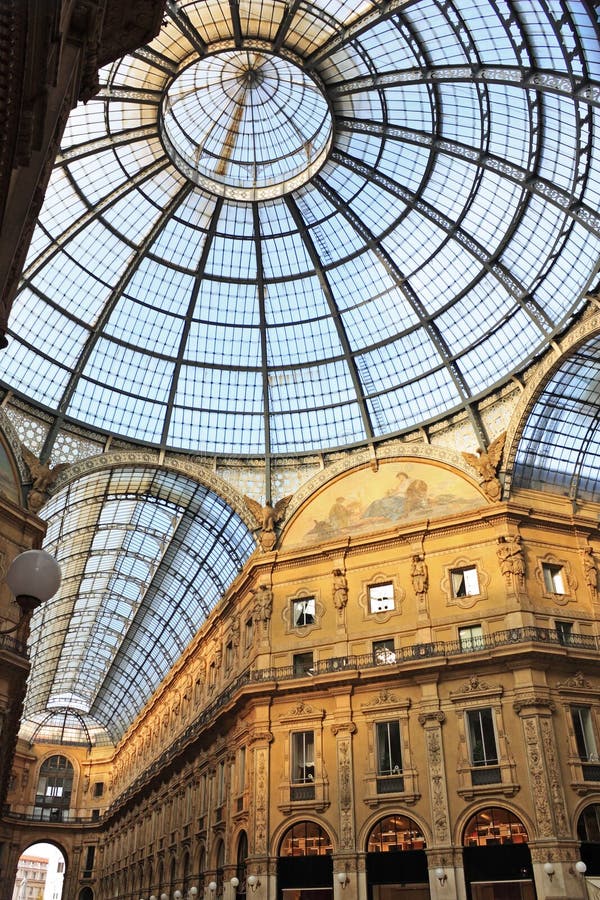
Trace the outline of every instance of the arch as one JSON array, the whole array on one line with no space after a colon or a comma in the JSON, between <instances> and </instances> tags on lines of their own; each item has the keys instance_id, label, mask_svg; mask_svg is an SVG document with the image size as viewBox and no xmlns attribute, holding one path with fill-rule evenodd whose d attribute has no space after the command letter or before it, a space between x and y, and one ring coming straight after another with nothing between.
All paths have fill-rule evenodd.
<instances>
[{"instance_id":1,"label":"arch","mask_svg":"<svg viewBox=\"0 0 600 900\"><path fill-rule=\"evenodd\" d=\"M579 814L577 822L577 836L579 841L581 858L587 868L587 875L600 877L600 802L596 801L585 806Z\"/></svg>"},{"instance_id":2,"label":"arch","mask_svg":"<svg viewBox=\"0 0 600 900\"><path fill-rule=\"evenodd\" d=\"M87 886L81 889L78 896L78 900L94 900L94 893L91 887Z\"/></svg>"},{"instance_id":3,"label":"arch","mask_svg":"<svg viewBox=\"0 0 600 900\"><path fill-rule=\"evenodd\" d=\"M39 769L34 808L34 816L45 821L60 822L66 819L70 806L75 776L75 769L70 759L62 754L53 754L45 758L42 762Z\"/></svg>"},{"instance_id":4,"label":"arch","mask_svg":"<svg viewBox=\"0 0 600 900\"><path fill-rule=\"evenodd\" d=\"M427 845L425 836L417 822L406 815L391 813L379 819L371 829L368 835L365 848L367 852L391 852L402 850L424 849Z\"/></svg>"},{"instance_id":5,"label":"arch","mask_svg":"<svg viewBox=\"0 0 600 900\"><path fill-rule=\"evenodd\" d=\"M581 322L561 339L560 349L555 345L535 368L512 416L507 433L505 460L505 491L507 496L519 487L535 487L543 477L543 489L569 495L573 498L589 499L590 492L598 494L598 484L594 489L589 480L589 470L597 459L599 437L597 413L592 396L598 397L599 386L598 369L595 359L600 338L600 314L596 313ZM553 447L561 455L561 449L568 450L564 458L554 460L559 464L555 471L551 471ZM574 432L570 426L575 412L579 418L579 425Z\"/></svg>"},{"instance_id":6,"label":"arch","mask_svg":"<svg viewBox=\"0 0 600 900\"><path fill-rule=\"evenodd\" d=\"M474 900L487 896L490 890L495 892L501 889L493 886L500 884L510 885L515 897L529 897L534 890L533 867L529 844L529 833L522 819L509 808L501 806L479 807L471 812L462 829L461 836L465 880L469 894Z\"/></svg>"},{"instance_id":7,"label":"arch","mask_svg":"<svg viewBox=\"0 0 600 900\"><path fill-rule=\"evenodd\" d=\"M525 825L517 815L508 808L494 806L477 810L470 818L463 829L462 842L463 846L481 846L518 843L528 843L529 835Z\"/></svg>"},{"instance_id":8,"label":"arch","mask_svg":"<svg viewBox=\"0 0 600 900\"><path fill-rule=\"evenodd\" d=\"M313 856L321 856L332 852L332 842L328 831L319 823L309 820L300 820L287 828L280 840L278 851L278 857Z\"/></svg>"},{"instance_id":9,"label":"arch","mask_svg":"<svg viewBox=\"0 0 600 900\"><path fill-rule=\"evenodd\" d=\"M389 812L372 822L365 839L367 884L371 890L376 885L421 885L423 891L428 890L429 881L425 833L419 824L412 818L403 813Z\"/></svg>"},{"instance_id":10,"label":"arch","mask_svg":"<svg viewBox=\"0 0 600 900\"><path fill-rule=\"evenodd\" d=\"M33 896L45 896L61 897L67 868L67 856L63 847L54 840L37 839L27 845L20 854L15 874L13 896L17 900L28 900Z\"/></svg>"}]
</instances>

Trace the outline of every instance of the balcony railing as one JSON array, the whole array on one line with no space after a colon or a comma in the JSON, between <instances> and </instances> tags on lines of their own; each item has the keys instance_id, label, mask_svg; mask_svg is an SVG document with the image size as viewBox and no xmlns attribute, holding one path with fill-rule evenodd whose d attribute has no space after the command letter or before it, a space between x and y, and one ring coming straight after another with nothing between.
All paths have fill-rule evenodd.
<instances>
[{"instance_id":1,"label":"balcony railing","mask_svg":"<svg viewBox=\"0 0 600 900\"><path fill-rule=\"evenodd\" d=\"M297 674L293 665L258 669L247 669L231 681L161 755L142 772L117 799L107 813L131 797L176 757L184 747L188 744L210 724L224 707L239 696L245 686L273 681L278 682L301 678L306 679L334 673L379 669L408 668L414 661L420 663L457 657L471 658L475 655L483 656L499 648L527 644L551 646L564 652L579 650L600 652L600 638L593 635L570 634L568 643L553 629L532 626L508 629L478 638L475 646L465 646L465 641L442 642L423 642L394 649L394 656L385 661L375 659L372 653L345 656L315 661L310 674ZM27 818L19 814L9 813L13 817ZM91 822L91 818L87 818L79 821Z\"/></svg>"}]
</instances>

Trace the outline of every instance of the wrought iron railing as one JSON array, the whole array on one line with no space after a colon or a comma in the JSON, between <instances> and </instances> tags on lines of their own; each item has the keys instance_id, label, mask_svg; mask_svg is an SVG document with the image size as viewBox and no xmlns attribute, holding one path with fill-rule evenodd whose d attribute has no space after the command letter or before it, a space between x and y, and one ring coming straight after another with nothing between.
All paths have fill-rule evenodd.
<instances>
[{"instance_id":1,"label":"wrought iron railing","mask_svg":"<svg viewBox=\"0 0 600 900\"><path fill-rule=\"evenodd\" d=\"M281 682L299 678L307 679L342 671L355 672L371 669L389 670L397 668L410 668L411 663L458 657L471 658L475 656L484 657L492 651L503 647L530 644L550 645L557 649L592 651L598 653L600 649L600 638L593 635L570 634L567 639L553 629L534 626L527 626L495 632L477 639L477 644L454 641L421 642L411 645L394 648L394 659L386 658L385 662L375 658L373 654L350 655L315 661L310 673L298 674L293 665L258 669L247 669L234 678L175 740L172 744L143 771L116 800L107 812L126 801L175 758L183 748L207 727L230 702L240 696L243 688L248 685L269 682ZM27 818L12 812L11 816ZM92 822L91 817L80 821Z\"/></svg>"}]
</instances>

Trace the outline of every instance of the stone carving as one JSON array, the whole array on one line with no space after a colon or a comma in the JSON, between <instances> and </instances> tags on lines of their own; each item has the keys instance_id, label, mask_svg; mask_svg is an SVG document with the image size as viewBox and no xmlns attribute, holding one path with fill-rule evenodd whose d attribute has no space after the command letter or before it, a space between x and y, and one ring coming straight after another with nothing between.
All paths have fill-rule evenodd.
<instances>
[{"instance_id":1,"label":"stone carving","mask_svg":"<svg viewBox=\"0 0 600 900\"><path fill-rule=\"evenodd\" d=\"M540 719L540 727L547 774L550 790L550 794L556 825L556 833L564 837L569 837L570 831L566 812L564 795L562 787L557 758L555 740L551 720L547 717Z\"/></svg>"},{"instance_id":2,"label":"stone carving","mask_svg":"<svg viewBox=\"0 0 600 900\"><path fill-rule=\"evenodd\" d=\"M598 576L596 564L592 550L587 548L582 551L582 558L585 581L593 600L597 600L598 582Z\"/></svg>"},{"instance_id":3,"label":"stone carving","mask_svg":"<svg viewBox=\"0 0 600 900\"><path fill-rule=\"evenodd\" d=\"M255 770L256 774L255 783L254 835L254 847L248 848L256 854L265 854L267 850L267 814L266 799L268 795L267 784L268 769L267 754L265 748L258 748L255 752Z\"/></svg>"},{"instance_id":4,"label":"stone carving","mask_svg":"<svg viewBox=\"0 0 600 900\"><path fill-rule=\"evenodd\" d=\"M43 463L23 444L22 453L31 475L32 482L27 501L29 510L36 514L49 498L51 488L62 471L69 467L69 463L61 463L53 467L47 463Z\"/></svg>"},{"instance_id":5,"label":"stone carving","mask_svg":"<svg viewBox=\"0 0 600 900\"><path fill-rule=\"evenodd\" d=\"M339 803L341 814L341 846L345 849L352 850L354 846L354 832L352 820L352 810L353 806L352 798L351 757L350 740L344 739L338 742L338 773Z\"/></svg>"},{"instance_id":6,"label":"stone carving","mask_svg":"<svg viewBox=\"0 0 600 900\"><path fill-rule=\"evenodd\" d=\"M469 677L468 682L463 685L458 691L451 693L467 693L485 690L489 690L491 686L486 682L481 680L478 675L474 674Z\"/></svg>"},{"instance_id":7,"label":"stone carving","mask_svg":"<svg viewBox=\"0 0 600 900\"><path fill-rule=\"evenodd\" d=\"M348 586L347 579L342 569L337 568L332 571L333 579L333 587L332 589L333 603L336 609L341 610L345 608L348 600Z\"/></svg>"},{"instance_id":8,"label":"stone carving","mask_svg":"<svg viewBox=\"0 0 600 900\"><path fill-rule=\"evenodd\" d=\"M496 474L501 459L507 432L503 432L491 443L486 451L478 450L477 455L463 452L462 455L466 462L479 472L480 485L488 499L495 503L502 498L502 486Z\"/></svg>"},{"instance_id":9,"label":"stone carving","mask_svg":"<svg viewBox=\"0 0 600 900\"><path fill-rule=\"evenodd\" d=\"M383 688L380 692L378 696L370 703L367 705L377 705L394 703L398 702L396 696L387 688Z\"/></svg>"},{"instance_id":10,"label":"stone carving","mask_svg":"<svg viewBox=\"0 0 600 900\"><path fill-rule=\"evenodd\" d=\"M557 688L591 689L592 685L590 681L584 677L582 672L579 671L564 681L556 683Z\"/></svg>"},{"instance_id":11,"label":"stone carving","mask_svg":"<svg viewBox=\"0 0 600 900\"><path fill-rule=\"evenodd\" d=\"M255 500L245 495L244 500L254 517L260 529L260 540L261 546L264 551L269 551L274 547L276 539L276 534L275 527L283 518L293 495L291 495L281 498L273 507L269 502L262 506Z\"/></svg>"},{"instance_id":12,"label":"stone carving","mask_svg":"<svg viewBox=\"0 0 600 900\"><path fill-rule=\"evenodd\" d=\"M521 545L521 538L518 534L514 536L501 536L498 540L497 554L499 561L502 574L510 585L511 581L517 586L523 588L525 583L525 561Z\"/></svg>"},{"instance_id":13,"label":"stone carving","mask_svg":"<svg viewBox=\"0 0 600 900\"><path fill-rule=\"evenodd\" d=\"M411 574L413 590L419 600L427 593L428 587L428 571L423 554L417 554L412 557Z\"/></svg>"},{"instance_id":14,"label":"stone carving","mask_svg":"<svg viewBox=\"0 0 600 900\"><path fill-rule=\"evenodd\" d=\"M273 592L269 585L262 583L252 592L254 596L254 606L253 613L256 621L267 623L270 619L272 614L273 600Z\"/></svg>"}]
</instances>

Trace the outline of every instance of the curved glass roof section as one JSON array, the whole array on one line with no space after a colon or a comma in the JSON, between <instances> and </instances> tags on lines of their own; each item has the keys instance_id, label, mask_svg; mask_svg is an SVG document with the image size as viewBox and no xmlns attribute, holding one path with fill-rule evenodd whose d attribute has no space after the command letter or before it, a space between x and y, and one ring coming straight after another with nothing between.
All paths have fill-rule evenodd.
<instances>
[{"instance_id":1,"label":"curved glass roof section","mask_svg":"<svg viewBox=\"0 0 600 900\"><path fill-rule=\"evenodd\" d=\"M161 135L169 155L183 174L213 193L243 200L267 199L295 188L306 182L325 160L331 143L332 123L328 105L324 95L309 75L283 58L269 57L265 52L245 50L224 52L198 60L182 72L171 85L163 99Z\"/></svg>"},{"instance_id":2,"label":"curved glass roof section","mask_svg":"<svg viewBox=\"0 0 600 900\"><path fill-rule=\"evenodd\" d=\"M565 0L387 0L383 3L315 2L169 0L165 27L152 44L102 70L100 94L71 114L10 321L10 346L0 357L0 380L55 416L53 435L66 420L158 447L227 455L295 454L361 444L405 431L471 405L523 367L572 321L597 270L600 246L599 29L590 3ZM198 75L226 62L254 61L254 73L237 85L248 99L221 110L212 87L200 98ZM259 91L276 85L295 111L257 115ZM258 190L247 199L225 195L248 163ZM209 145L217 160L209 177L198 183ZM190 173L174 163L168 140L189 163ZM280 196L266 197L272 178L280 178ZM298 157L300 146L307 150L304 171ZM331 147L325 109L332 115Z\"/></svg>"},{"instance_id":3,"label":"curved glass roof section","mask_svg":"<svg viewBox=\"0 0 600 900\"><path fill-rule=\"evenodd\" d=\"M45 548L57 557L64 575L59 593L33 615L30 648L32 663L20 736L27 739L99 744L116 743L177 660L255 548L254 539L241 519L219 496L185 476L155 468L132 467L91 473L59 491L44 508L44 518L49 522Z\"/></svg>"},{"instance_id":4,"label":"curved glass roof section","mask_svg":"<svg viewBox=\"0 0 600 900\"><path fill-rule=\"evenodd\" d=\"M513 486L551 491L585 501L600 502L600 334L584 343L563 362L558 370L548 381L530 413L520 441L514 465Z\"/></svg>"}]
</instances>

